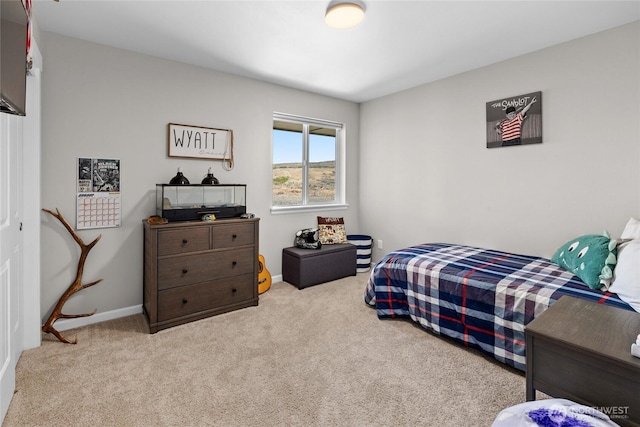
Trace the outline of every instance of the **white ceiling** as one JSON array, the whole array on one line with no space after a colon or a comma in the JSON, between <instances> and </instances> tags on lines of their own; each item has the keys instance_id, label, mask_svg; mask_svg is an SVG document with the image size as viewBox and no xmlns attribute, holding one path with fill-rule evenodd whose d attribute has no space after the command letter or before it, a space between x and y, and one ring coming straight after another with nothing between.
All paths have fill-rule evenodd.
<instances>
[{"instance_id":1,"label":"white ceiling","mask_svg":"<svg viewBox=\"0 0 640 427\"><path fill-rule=\"evenodd\" d=\"M364 22L354 29L336 30L327 27L323 20L329 0L282 1L278 0L236 1L142 0L138 1L94 0L33 0L32 15L41 31L48 31L116 47L357 102L361 102L494 63L640 19L640 1L435 1L365 0L367 10Z\"/></svg>"}]
</instances>

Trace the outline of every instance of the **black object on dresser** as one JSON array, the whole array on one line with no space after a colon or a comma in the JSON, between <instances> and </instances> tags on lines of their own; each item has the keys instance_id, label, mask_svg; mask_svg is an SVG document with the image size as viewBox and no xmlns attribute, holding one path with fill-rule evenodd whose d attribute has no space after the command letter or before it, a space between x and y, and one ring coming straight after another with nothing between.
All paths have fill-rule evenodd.
<instances>
[{"instance_id":1,"label":"black object on dresser","mask_svg":"<svg viewBox=\"0 0 640 427\"><path fill-rule=\"evenodd\" d=\"M591 406L605 413L615 422L624 426L640 426L640 359L633 357L630 350L640 331L640 313L568 296L564 296L526 326L526 400L535 400L536 389L554 397L568 399L584 405Z\"/></svg>"},{"instance_id":2,"label":"black object on dresser","mask_svg":"<svg viewBox=\"0 0 640 427\"><path fill-rule=\"evenodd\" d=\"M151 333L195 320L258 304L257 282L258 278L259 218L246 219L228 219L209 222L176 222L160 225L152 225L144 221L144 285L143 304L144 312L148 320Z\"/></svg>"}]
</instances>

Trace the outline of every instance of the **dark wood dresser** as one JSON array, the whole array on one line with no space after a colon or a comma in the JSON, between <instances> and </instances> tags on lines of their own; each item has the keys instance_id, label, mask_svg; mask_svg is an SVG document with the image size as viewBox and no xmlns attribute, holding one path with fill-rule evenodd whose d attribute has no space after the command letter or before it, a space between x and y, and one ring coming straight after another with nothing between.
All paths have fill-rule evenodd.
<instances>
[{"instance_id":1,"label":"dark wood dresser","mask_svg":"<svg viewBox=\"0 0 640 427\"><path fill-rule=\"evenodd\" d=\"M143 304L144 312L148 320L151 333L195 320L258 304L257 284L258 280L259 218L246 219L227 219L210 222L176 222L160 225L151 225L144 221L144 283Z\"/></svg>"},{"instance_id":2,"label":"dark wood dresser","mask_svg":"<svg viewBox=\"0 0 640 427\"><path fill-rule=\"evenodd\" d=\"M607 414L614 422L624 426L640 426L640 359L632 356L630 350L640 331L640 313L622 309L564 295L548 309L526 326L526 400L535 400L536 389L556 398L565 398L587 406L591 406Z\"/></svg>"}]
</instances>

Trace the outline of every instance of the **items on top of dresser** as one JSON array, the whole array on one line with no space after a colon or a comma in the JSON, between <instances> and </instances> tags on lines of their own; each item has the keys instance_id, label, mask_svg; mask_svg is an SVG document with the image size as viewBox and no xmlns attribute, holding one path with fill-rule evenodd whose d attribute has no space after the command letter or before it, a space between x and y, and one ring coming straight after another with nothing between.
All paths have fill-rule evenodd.
<instances>
[{"instance_id":1,"label":"items on top of dresser","mask_svg":"<svg viewBox=\"0 0 640 427\"><path fill-rule=\"evenodd\" d=\"M217 185L203 184L174 185L170 184L156 184L156 215L166 219L170 222L177 221L194 221L201 220L204 215L212 214L218 219L239 217L246 213L246 184L221 184Z\"/></svg>"}]
</instances>

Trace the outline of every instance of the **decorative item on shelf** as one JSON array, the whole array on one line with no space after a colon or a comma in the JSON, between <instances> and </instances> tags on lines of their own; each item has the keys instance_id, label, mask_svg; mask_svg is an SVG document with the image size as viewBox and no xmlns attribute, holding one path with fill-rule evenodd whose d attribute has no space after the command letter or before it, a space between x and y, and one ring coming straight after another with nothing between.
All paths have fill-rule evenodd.
<instances>
[{"instance_id":1,"label":"decorative item on shelf","mask_svg":"<svg viewBox=\"0 0 640 427\"><path fill-rule=\"evenodd\" d=\"M170 184L175 185L189 185L190 183L188 179L183 175L182 169L180 166L177 171L177 173L175 177L174 177L170 180Z\"/></svg>"},{"instance_id":2,"label":"decorative item on shelf","mask_svg":"<svg viewBox=\"0 0 640 427\"><path fill-rule=\"evenodd\" d=\"M219 184L219 180L213 175L211 168L208 168L208 172L206 176L202 180L201 184L217 185Z\"/></svg>"},{"instance_id":3,"label":"decorative item on shelf","mask_svg":"<svg viewBox=\"0 0 640 427\"><path fill-rule=\"evenodd\" d=\"M211 213L207 213L202 216L201 219L203 221L209 222L217 220L215 214Z\"/></svg>"},{"instance_id":4,"label":"decorative item on shelf","mask_svg":"<svg viewBox=\"0 0 640 427\"><path fill-rule=\"evenodd\" d=\"M147 218L147 222L150 224L154 225L158 225L167 224L168 222L168 220L157 215L152 215Z\"/></svg>"}]
</instances>

